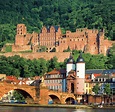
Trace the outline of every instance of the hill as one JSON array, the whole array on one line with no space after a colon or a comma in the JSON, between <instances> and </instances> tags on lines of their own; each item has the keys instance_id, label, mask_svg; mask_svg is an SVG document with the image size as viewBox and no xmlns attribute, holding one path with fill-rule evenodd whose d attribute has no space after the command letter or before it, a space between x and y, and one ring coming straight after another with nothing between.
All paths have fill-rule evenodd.
<instances>
[{"instance_id":1,"label":"hill","mask_svg":"<svg viewBox=\"0 0 115 112\"><path fill-rule=\"evenodd\" d=\"M43 25L47 26L56 25L60 25L63 31L68 30L75 31L76 28L83 28L85 27L93 29L93 28L100 29L104 28L106 32L106 36L111 40L115 40L115 22L115 18L114 13L115 15L115 9L114 4L115 6L115 1L113 0L28 0L2 0L4 1L0 1L0 15L2 15L0 18L0 47L1 45L2 47L5 42L13 42L14 40L15 33L16 27L17 24L22 23L26 24L27 27L29 32L36 31L36 32L40 32L41 28Z\"/></svg>"}]
</instances>

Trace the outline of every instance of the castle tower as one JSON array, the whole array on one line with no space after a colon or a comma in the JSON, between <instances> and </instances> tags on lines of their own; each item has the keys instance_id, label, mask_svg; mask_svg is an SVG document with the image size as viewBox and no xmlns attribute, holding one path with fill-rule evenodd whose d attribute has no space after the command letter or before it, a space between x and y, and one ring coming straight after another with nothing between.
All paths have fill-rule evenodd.
<instances>
[{"instance_id":1,"label":"castle tower","mask_svg":"<svg viewBox=\"0 0 115 112\"><path fill-rule=\"evenodd\" d=\"M17 33L15 37L15 45L19 45L20 46L25 45L26 36L26 32L27 33L25 24L18 24L17 27Z\"/></svg>"},{"instance_id":2,"label":"castle tower","mask_svg":"<svg viewBox=\"0 0 115 112\"><path fill-rule=\"evenodd\" d=\"M84 58L83 60L81 53L76 62L76 74L77 80L76 78L77 82L77 88L76 86L77 90L77 93L75 93L80 95L84 94L84 90L85 80L85 65Z\"/></svg>"},{"instance_id":3,"label":"castle tower","mask_svg":"<svg viewBox=\"0 0 115 112\"><path fill-rule=\"evenodd\" d=\"M26 33L27 33L25 24L18 24L17 27L17 35L26 35Z\"/></svg>"}]
</instances>

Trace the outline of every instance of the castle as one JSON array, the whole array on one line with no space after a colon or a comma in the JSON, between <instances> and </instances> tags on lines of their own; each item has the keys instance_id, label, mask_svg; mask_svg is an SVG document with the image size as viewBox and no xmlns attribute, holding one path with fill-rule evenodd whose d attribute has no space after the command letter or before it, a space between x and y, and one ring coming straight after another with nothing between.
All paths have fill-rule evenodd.
<instances>
[{"instance_id":1,"label":"castle","mask_svg":"<svg viewBox=\"0 0 115 112\"><path fill-rule=\"evenodd\" d=\"M27 30L25 24L18 24L17 27L17 32L15 38L15 42L13 46L12 44L12 51L17 52L22 51L26 51L30 50L34 52L38 52L42 49L40 48L44 46L46 47L46 52L52 52L54 49L56 53L57 52L63 52L63 51L68 49L69 48L71 50L80 50L85 53L96 54L102 54L107 55L109 51L110 48L114 42L107 39L105 39L104 32L104 30L99 31L95 29L88 29L86 28L76 29L76 32L66 31L66 33L64 34L62 34L61 29L59 26L54 26L48 27L48 28L44 26L39 34L34 32L32 34L28 33L27 34Z\"/></svg>"}]
</instances>

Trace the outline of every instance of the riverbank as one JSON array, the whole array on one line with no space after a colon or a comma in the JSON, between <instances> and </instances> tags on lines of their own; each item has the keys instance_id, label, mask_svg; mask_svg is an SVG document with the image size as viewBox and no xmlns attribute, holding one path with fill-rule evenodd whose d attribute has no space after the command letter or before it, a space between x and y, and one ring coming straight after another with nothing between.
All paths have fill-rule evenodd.
<instances>
[{"instance_id":1,"label":"riverbank","mask_svg":"<svg viewBox=\"0 0 115 112\"><path fill-rule=\"evenodd\" d=\"M46 105L32 104L0 104L0 106L8 106L21 107L38 107L51 108L67 108L80 109L84 109L93 108L91 106L83 105L62 105L56 104Z\"/></svg>"},{"instance_id":2,"label":"riverbank","mask_svg":"<svg viewBox=\"0 0 115 112\"><path fill-rule=\"evenodd\" d=\"M32 104L15 104L5 103L7 104L4 103L2 104L0 104L0 106L7 106L20 107L36 107L49 108L65 108L78 109L93 109L102 108L106 108L115 109L115 106L106 106L100 107L96 106L82 105L64 105L56 104L46 105Z\"/></svg>"}]
</instances>

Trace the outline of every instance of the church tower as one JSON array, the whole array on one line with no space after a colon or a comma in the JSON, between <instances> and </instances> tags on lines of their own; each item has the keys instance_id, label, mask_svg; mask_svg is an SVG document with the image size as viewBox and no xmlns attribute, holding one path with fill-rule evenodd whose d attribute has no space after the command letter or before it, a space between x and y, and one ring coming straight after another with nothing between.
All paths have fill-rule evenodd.
<instances>
[{"instance_id":1,"label":"church tower","mask_svg":"<svg viewBox=\"0 0 115 112\"><path fill-rule=\"evenodd\" d=\"M85 80L85 64L84 59L83 59L81 54L80 54L76 62L76 71L77 85L76 83L77 87L76 86L77 90L77 94L80 95L84 94L84 90Z\"/></svg>"}]
</instances>

